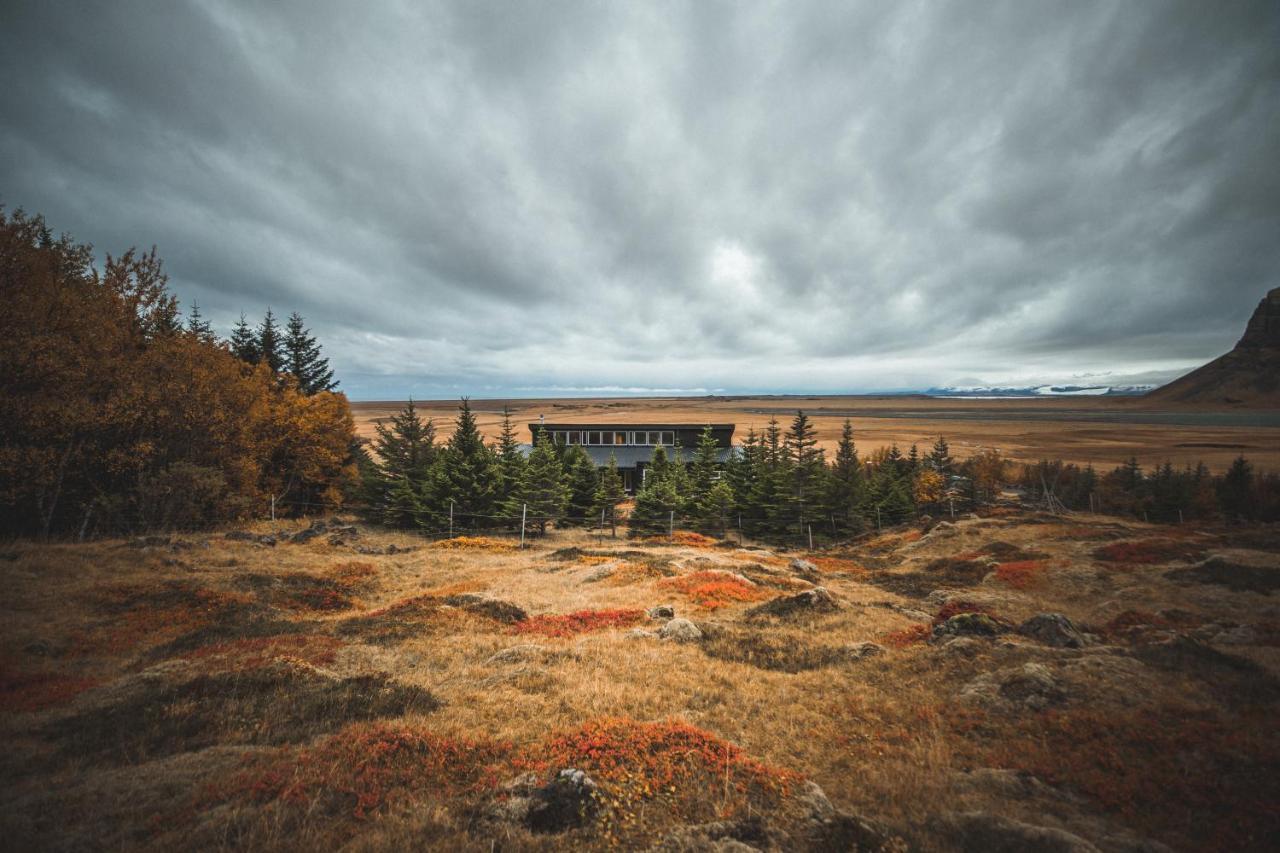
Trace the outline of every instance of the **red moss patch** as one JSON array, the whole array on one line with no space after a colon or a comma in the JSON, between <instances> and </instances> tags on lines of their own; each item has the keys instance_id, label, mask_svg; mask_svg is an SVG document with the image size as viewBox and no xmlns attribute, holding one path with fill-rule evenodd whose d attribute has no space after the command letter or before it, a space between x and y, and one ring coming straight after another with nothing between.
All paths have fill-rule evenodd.
<instances>
[{"instance_id":1,"label":"red moss patch","mask_svg":"<svg viewBox=\"0 0 1280 853\"><path fill-rule=\"evenodd\" d=\"M1093 557L1100 561L1119 564L1140 565L1159 564L1182 560L1196 560L1204 557L1205 549L1201 546L1190 542L1153 539L1148 540L1115 542L1101 547L1093 551Z\"/></svg>"},{"instance_id":2,"label":"red moss patch","mask_svg":"<svg viewBox=\"0 0 1280 853\"><path fill-rule=\"evenodd\" d=\"M1007 585L1017 589L1023 589L1030 586L1038 580L1049 562L1045 560L1022 560L1010 562L999 563L996 568L996 578Z\"/></svg>"},{"instance_id":3,"label":"red moss patch","mask_svg":"<svg viewBox=\"0 0 1280 853\"><path fill-rule=\"evenodd\" d=\"M11 712L33 712L68 703L81 693L97 685L100 680L89 678L77 677L49 671L22 671L8 665L0 664L0 709Z\"/></svg>"},{"instance_id":4,"label":"red moss patch","mask_svg":"<svg viewBox=\"0 0 1280 853\"><path fill-rule=\"evenodd\" d=\"M665 579L658 582L658 587L677 591L688 597L693 603L705 609L717 609L731 604L758 601L769 597L769 593L751 582L727 572L715 571L701 571Z\"/></svg>"},{"instance_id":5,"label":"red moss patch","mask_svg":"<svg viewBox=\"0 0 1280 853\"><path fill-rule=\"evenodd\" d=\"M518 550L518 542L479 536L473 537L461 536L450 539L441 540L432 544L433 548L445 550L464 551L494 551L501 552Z\"/></svg>"},{"instance_id":6,"label":"red moss patch","mask_svg":"<svg viewBox=\"0 0 1280 853\"><path fill-rule=\"evenodd\" d=\"M803 558L816 565L822 572L858 574L865 573L866 569L852 559L838 557L817 555L810 555Z\"/></svg>"},{"instance_id":7,"label":"red moss patch","mask_svg":"<svg viewBox=\"0 0 1280 853\"><path fill-rule=\"evenodd\" d=\"M378 723L354 725L312 747L298 750L282 750L263 763L238 773L226 782L208 787L202 799L209 805L225 801L280 802L337 817L368 818L394 804L419 799L425 791L442 798L494 788L501 777L498 768L508 764L511 747L507 743L440 736L413 728Z\"/></svg>"},{"instance_id":8,"label":"red moss patch","mask_svg":"<svg viewBox=\"0 0 1280 853\"><path fill-rule=\"evenodd\" d=\"M565 614L547 614L534 616L512 625L512 633L523 634L536 634L549 637L565 638L588 632L634 626L644 618L644 611L637 609L609 609L605 610L583 610Z\"/></svg>"},{"instance_id":9,"label":"red moss patch","mask_svg":"<svg viewBox=\"0 0 1280 853\"><path fill-rule=\"evenodd\" d=\"M932 633L929 625L921 624L917 624L883 635L880 640L882 644L895 648L903 648L926 641Z\"/></svg>"},{"instance_id":10,"label":"red moss patch","mask_svg":"<svg viewBox=\"0 0 1280 853\"><path fill-rule=\"evenodd\" d=\"M932 625L937 626L945 622L951 617L962 614L981 614L997 618L996 614L987 606L963 600L953 600L946 603L933 618Z\"/></svg>"},{"instance_id":11,"label":"red moss patch","mask_svg":"<svg viewBox=\"0 0 1280 853\"><path fill-rule=\"evenodd\" d=\"M720 541L715 538L691 531L676 530L670 538L664 535L646 536L642 541L647 543L660 544L671 544L701 548L709 548L717 546Z\"/></svg>"}]
</instances>

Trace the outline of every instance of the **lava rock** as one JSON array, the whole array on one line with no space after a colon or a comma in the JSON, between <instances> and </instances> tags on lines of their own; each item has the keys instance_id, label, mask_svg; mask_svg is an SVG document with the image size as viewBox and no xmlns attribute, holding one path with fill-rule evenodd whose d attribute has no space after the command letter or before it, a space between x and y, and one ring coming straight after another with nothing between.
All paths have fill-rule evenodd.
<instances>
[{"instance_id":1,"label":"lava rock","mask_svg":"<svg viewBox=\"0 0 1280 853\"><path fill-rule=\"evenodd\" d=\"M1039 613L1024 622L1018 627L1018 632L1046 645L1061 648L1080 648L1086 645L1086 640L1082 633L1068 617L1059 613Z\"/></svg>"},{"instance_id":2,"label":"lava rock","mask_svg":"<svg viewBox=\"0 0 1280 853\"><path fill-rule=\"evenodd\" d=\"M692 621L682 618L672 618L658 630L658 636L662 639L682 643L697 642L703 639L703 633Z\"/></svg>"},{"instance_id":3,"label":"lava rock","mask_svg":"<svg viewBox=\"0 0 1280 853\"><path fill-rule=\"evenodd\" d=\"M951 637L969 636L994 637L1007 632L1006 626L989 615L981 613L960 613L947 619L933 628L933 641L945 640Z\"/></svg>"},{"instance_id":4,"label":"lava rock","mask_svg":"<svg viewBox=\"0 0 1280 853\"><path fill-rule=\"evenodd\" d=\"M819 586L791 596L781 596L749 610L747 616L767 616L784 617L802 613L825 613L839 611L840 604L825 587Z\"/></svg>"},{"instance_id":5,"label":"lava rock","mask_svg":"<svg viewBox=\"0 0 1280 853\"><path fill-rule=\"evenodd\" d=\"M667 604L655 606L647 610L647 615L649 619L654 620L660 619L669 620L675 618L675 609L673 605Z\"/></svg>"}]
</instances>

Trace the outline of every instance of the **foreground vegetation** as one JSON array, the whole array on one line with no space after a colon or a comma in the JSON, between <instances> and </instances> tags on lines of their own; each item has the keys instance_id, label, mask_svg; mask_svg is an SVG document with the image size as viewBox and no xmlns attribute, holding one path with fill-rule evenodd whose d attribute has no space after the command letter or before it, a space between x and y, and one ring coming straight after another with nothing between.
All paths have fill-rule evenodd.
<instances>
[{"instance_id":1,"label":"foreground vegetation","mask_svg":"<svg viewBox=\"0 0 1280 853\"><path fill-rule=\"evenodd\" d=\"M5 743L0 831L14 848L206 849L211 847L400 849L405 847L710 849L731 840L755 849L900 849L1267 850L1278 831L1280 744L1273 722L1280 696L1280 622L1272 599L1280 583L1280 533L1261 525L1171 528L1093 515L1054 516L1002 505L978 517L905 525L820 553L739 546L679 530L674 544L556 529L524 551L508 540L468 536L436 542L341 521L264 523L225 534L55 545L13 544L0 553L6 595L0 687Z\"/></svg>"}]
</instances>

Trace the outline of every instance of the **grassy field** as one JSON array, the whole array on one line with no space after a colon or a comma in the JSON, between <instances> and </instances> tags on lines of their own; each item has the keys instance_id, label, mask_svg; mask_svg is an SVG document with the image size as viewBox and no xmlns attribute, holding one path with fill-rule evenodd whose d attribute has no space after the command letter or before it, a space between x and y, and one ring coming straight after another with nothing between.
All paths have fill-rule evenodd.
<instances>
[{"instance_id":1,"label":"grassy field","mask_svg":"<svg viewBox=\"0 0 1280 853\"><path fill-rule=\"evenodd\" d=\"M510 406L522 440L529 441L528 424L545 415L548 421L604 422L736 422L739 442L751 425L762 430L773 415L785 426L798 408L812 416L821 444L832 454L845 417L852 419L860 449L867 451L896 442L905 450L912 442L927 447L941 434L946 436L955 455L965 457L983 448L995 447L1011 459L1034 462L1047 457L1110 468L1135 455L1147 468L1168 460L1179 466L1203 461L1217 472L1242 453L1264 470L1280 470L1280 412L1244 410L1155 409L1137 397L980 400L908 397L714 397L680 398L571 400L473 400L480 427L490 439L497 436L504 404ZM375 423L397 411L403 403L353 403L359 434L372 437ZM457 400L416 402L425 417L433 417L442 436L451 431Z\"/></svg>"},{"instance_id":2,"label":"grassy field","mask_svg":"<svg viewBox=\"0 0 1280 853\"><path fill-rule=\"evenodd\" d=\"M599 538L584 531L556 531L522 551L503 539L426 540L371 528L337 526L301 545L286 540L302 523L260 524L229 539L219 534L85 545L9 544L0 556L5 591L0 689L5 740L0 835L8 849L405 849L668 849L1092 850L1256 850L1271 849L1280 831L1280 612L1280 530L1163 528L1093 516L1050 517L1007 506L953 523L905 527L821 553L787 552L681 534L674 543ZM1030 618L1061 613L1073 624Z\"/></svg>"}]
</instances>

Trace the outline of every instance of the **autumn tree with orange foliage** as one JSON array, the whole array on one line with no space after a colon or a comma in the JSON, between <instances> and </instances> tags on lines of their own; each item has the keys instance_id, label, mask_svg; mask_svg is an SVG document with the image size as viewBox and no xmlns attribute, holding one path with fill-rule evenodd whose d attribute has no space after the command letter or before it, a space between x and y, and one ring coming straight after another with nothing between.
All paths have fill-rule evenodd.
<instances>
[{"instance_id":1,"label":"autumn tree with orange foliage","mask_svg":"<svg viewBox=\"0 0 1280 853\"><path fill-rule=\"evenodd\" d=\"M100 270L94 267L92 249L63 236L55 239L41 217L0 211L0 295L7 309L0 316L0 531L7 535L85 535L159 528L186 528L263 515L272 494L297 511L340 504L342 488L355 473L351 457L355 427L345 396L324 392L309 398L262 366L246 365L208 335L184 326L156 251L108 256Z\"/></svg>"}]
</instances>

